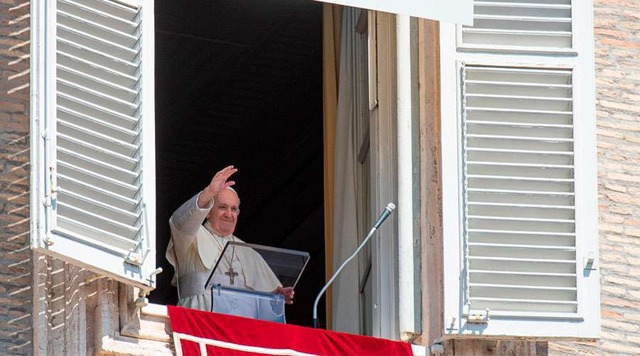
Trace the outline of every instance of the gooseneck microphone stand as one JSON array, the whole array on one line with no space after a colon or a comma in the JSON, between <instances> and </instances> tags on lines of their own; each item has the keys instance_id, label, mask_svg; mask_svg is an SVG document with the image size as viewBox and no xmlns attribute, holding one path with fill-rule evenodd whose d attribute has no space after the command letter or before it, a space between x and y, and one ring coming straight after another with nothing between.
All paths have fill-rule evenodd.
<instances>
[{"instance_id":1,"label":"gooseneck microphone stand","mask_svg":"<svg viewBox=\"0 0 640 356\"><path fill-rule=\"evenodd\" d=\"M351 261L366 244L370 238L374 235L375 232L389 216L395 208L395 206L393 203L389 203L376 222L366 237L353 253L346 259L334 273L329 280L320 291L317 296L314 302L313 309L313 328L318 328L319 324L317 314L317 306L321 297L324 293L328 287L329 287L349 261Z\"/></svg>"}]
</instances>

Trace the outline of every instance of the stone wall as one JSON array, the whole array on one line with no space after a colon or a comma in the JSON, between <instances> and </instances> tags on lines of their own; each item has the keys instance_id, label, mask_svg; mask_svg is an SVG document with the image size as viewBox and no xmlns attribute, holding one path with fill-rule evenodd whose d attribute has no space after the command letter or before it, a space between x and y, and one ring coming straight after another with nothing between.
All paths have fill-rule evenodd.
<instances>
[{"instance_id":1,"label":"stone wall","mask_svg":"<svg viewBox=\"0 0 640 356\"><path fill-rule=\"evenodd\" d=\"M33 353L32 313L33 299L32 285L33 275L32 253L30 249L29 234L30 229L29 188L29 165L30 151L29 122L29 86L30 74L29 70L30 32L30 4L28 0L0 0L0 192L0 355L24 355Z\"/></svg>"},{"instance_id":2,"label":"stone wall","mask_svg":"<svg viewBox=\"0 0 640 356\"><path fill-rule=\"evenodd\" d=\"M595 354L621 354L640 355L640 104L640 0L594 0L597 123L599 212L600 233L601 303L602 330L600 342L594 343L575 343L549 344L551 354L572 354L576 352Z\"/></svg>"}]
</instances>

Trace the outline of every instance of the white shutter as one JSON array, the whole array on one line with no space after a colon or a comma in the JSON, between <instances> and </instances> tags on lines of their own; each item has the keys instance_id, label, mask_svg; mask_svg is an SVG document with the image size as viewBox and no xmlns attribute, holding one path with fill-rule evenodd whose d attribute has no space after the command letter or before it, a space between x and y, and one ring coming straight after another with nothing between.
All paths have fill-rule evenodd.
<instances>
[{"instance_id":1,"label":"white shutter","mask_svg":"<svg viewBox=\"0 0 640 356\"><path fill-rule=\"evenodd\" d=\"M153 97L153 9L151 1L142 6L113 0L58 0L40 6L39 19L45 34L41 45L45 72L39 71L43 82L40 123L43 139L39 170L42 205L44 209L40 217L37 246L46 252L139 286L152 286L154 278L151 273L155 267L155 237Z\"/></svg>"},{"instance_id":2,"label":"white shutter","mask_svg":"<svg viewBox=\"0 0 640 356\"><path fill-rule=\"evenodd\" d=\"M462 48L493 49L506 49L523 51L562 51L572 48L572 9L571 0L475 0L474 5L474 25L462 27L461 32Z\"/></svg>"},{"instance_id":3,"label":"white shutter","mask_svg":"<svg viewBox=\"0 0 640 356\"><path fill-rule=\"evenodd\" d=\"M483 1L476 0L476 28L442 26L442 115L445 275L445 322L447 335L595 338L599 333L599 277L597 269L597 224L593 54L590 21L571 21L577 10L589 19L590 6L586 1L579 6L567 0L523 1L519 0ZM557 23L568 24L562 31L555 31ZM561 57L556 53L567 50Z\"/></svg>"},{"instance_id":4,"label":"white shutter","mask_svg":"<svg viewBox=\"0 0 640 356\"><path fill-rule=\"evenodd\" d=\"M512 311L573 313L577 311L573 147L571 71L565 70L544 70L470 66L464 68L463 93L463 148L465 225L466 263L467 274L466 304L471 310Z\"/></svg>"}]
</instances>

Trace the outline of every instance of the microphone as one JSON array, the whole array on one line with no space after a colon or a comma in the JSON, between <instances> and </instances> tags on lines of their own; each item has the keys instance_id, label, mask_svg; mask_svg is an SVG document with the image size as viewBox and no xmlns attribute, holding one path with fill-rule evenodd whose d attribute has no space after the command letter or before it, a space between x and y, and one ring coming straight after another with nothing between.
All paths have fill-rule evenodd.
<instances>
[{"instance_id":1,"label":"microphone","mask_svg":"<svg viewBox=\"0 0 640 356\"><path fill-rule=\"evenodd\" d=\"M349 261L353 259L358 253L366 244L376 231L390 215L396 207L393 203L389 203L385 208L364 240L360 244L357 248L340 266L334 273L327 283L326 283L318 294L314 302L313 309L313 328L318 328L319 324L317 314L317 306L320 299L328 287L329 287Z\"/></svg>"},{"instance_id":2,"label":"microphone","mask_svg":"<svg viewBox=\"0 0 640 356\"><path fill-rule=\"evenodd\" d=\"M380 216L374 225L373 228L377 230L382 224L390 215L392 212L396 207L393 203L389 203L385 208L385 209Z\"/></svg>"}]
</instances>

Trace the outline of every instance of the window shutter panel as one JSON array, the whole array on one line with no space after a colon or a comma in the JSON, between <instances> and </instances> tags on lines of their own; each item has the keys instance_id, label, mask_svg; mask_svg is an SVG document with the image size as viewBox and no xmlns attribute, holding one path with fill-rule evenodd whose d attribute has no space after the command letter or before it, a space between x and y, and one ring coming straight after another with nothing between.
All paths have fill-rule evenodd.
<instances>
[{"instance_id":1,"label":"window shutter panel","mask_svg":"<svg viewBox=\"0 0 640 356\"><path fill-rule=\"evenodd\" d=\"M484 49L488 48L533 51L560 51L572 48L572 11L571 0L499 0L483 1L475 0L474 5L474 25L461 27L462 47Z\"/></svg>"},{"instance_id":2,"label":"window shutter panel","mask_svg":"<svg viewBox=\"0 0 640 356\"><path fill-rule=\"evenodd\" d=\"M464 69L463 124L464 156L464 204L466 208L465 242L467 246L466 265L468 272L467 304L471 310L543 312L558 312L573 313L577 312L573 148L571 72L566 70L546 70L467 66Z\"/></svg>"},{"instance_id":3,"label":"window shutter panel","mask_svg":"<svg viewBox=\"0 0 640 356\"><path fill-rule=\"evenodd\" d=\"M579 41L593 41L588 20L575 33L578 23L571 18L579 11L588 15L589 5L574 6L570 0L502 1L475 1L475 27L443 28L441 42L443 46L443 155L443 180L444 201L444 213L445 250L445 333L451 335L594 338L599 334L599 279L596 266L597 254L597 227L595 134L592 44ZM453 37L458 37L457 46L444 44ZM454 87L445 82L459 83Z\"/></svg>"},{"instance_id":4,"label":"window shutter panel","mask_svg":"<svg viewBox=\"0 0 640 356\"><path fill-rule=\"evenodd\" d=\"M155 267L154 151L153 110L153 9L149 1L140 6L112 0L57 0L50 5L46 20L52 23L54 34L49 39L45 62L50 71L43 81L47 84L46 124L44 198L46 226L40 245L47 252L126 282L147 288L153 284L151 273Z\"/></svg>"}]
</instances>

